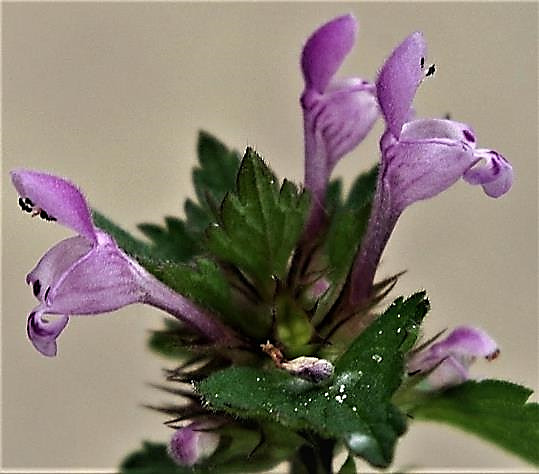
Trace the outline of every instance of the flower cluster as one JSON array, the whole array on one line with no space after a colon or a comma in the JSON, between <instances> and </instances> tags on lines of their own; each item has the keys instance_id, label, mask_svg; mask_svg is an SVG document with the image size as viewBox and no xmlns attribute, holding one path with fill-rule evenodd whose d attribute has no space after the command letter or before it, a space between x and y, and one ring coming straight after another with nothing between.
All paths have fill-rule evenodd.
<instances>
[{"instance_id":1,"label":"flower cluster","mask_svg":"<svg viewBox=\"0 0 539 474\"><path fill-rule=\"evenodd\" d=\"M271 275L269 290L258 291L243 271L228 263L225 267L244 299L255 305L268 294L271 301L263 301L257 308L271 306L273 321L262 336L247 334L192 298L168 286L118 244L113 235L95 225L90 209L81 191L67 180L41 172L21 169L10 172L22 210L68 227L77 234L48 250L26 278L39 304L29 314L27 326L28 336L37 350L48 357L57 355L57 339L72 315L93 315L112 311L133 303L144 303L163 310L176 318L208 347L254 353L262 366L273 360L274 367L315 386L333 377L335 368L330 351L323 352L332 334L322 334L314 316L319 303L336 283L314 264L319 247L306 257L301 251L324 238L331 220L327 198L332 171L339 160L358 146L381 117L385 123L385 131L380 139L380 161L366 229L335 304L333 317L337 322L343 314L363 314L370 309L376 295L375 275L382 254L399 217L406 208L415 202L433 197L447 189L461 178L473 185L480 185L488 196L498 198L510 189L513 177L511 164L497 151L477 147L476 134L469 125L451 120L435 118L415 118L412 103L422 80L433 73L434 67L426 67L426 43L421 33L412 33L397 46L381 67L374 82L355 77L342 79L334 77L355 43L359 25L351 14L331 20L312 34L303 48L301 63L305 86L300 100L304 121L305 165L304 185L312 198L295 252L285 256L284 262L291 261L289 275L276 283L277 277ZM421 374L428 390L438 390L462 383L469 378L468 367L477 358L495 359L499 351L496 343L483 330L460 326L439 342L432 340L406 354L406 369L410 377ZM220 437L216 432L224 425L239 423L222 415L219 422L196 401L197 409L204 417L176 429L169 446L169 454L179 465L190 466L202 462L218 449ZM294 284L306 280L309 273L317 275L310 285ZM336 399L342 403L346 396L343 383ZM306 295L311 305L302 306L298 293ZM225 357L225 367L234 363L234 359ZM374 354L373 361L382 358Z\"/></svg>"}]
</instances>

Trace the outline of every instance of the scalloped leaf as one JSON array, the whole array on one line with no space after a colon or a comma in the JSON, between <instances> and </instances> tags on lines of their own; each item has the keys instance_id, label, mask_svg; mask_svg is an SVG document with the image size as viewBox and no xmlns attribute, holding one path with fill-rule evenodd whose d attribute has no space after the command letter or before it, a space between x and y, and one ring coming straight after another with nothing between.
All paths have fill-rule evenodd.
<instances>
[{"instance_id":1,"label":"scalloped leaf","mask_svg":"<svg viewBox=\"0 0 539 474\"><path fill-rule=\"evenodd\" d=\"M302 231L308 209L309 199L306 192L299 192L295 185L285 180L280 188L274 175L261 158L252 148L247 148L237 178L236 190L226 196L222 204L219 223L210 226L207 232L207 246L216 257L235 266L247 276L265 299L270 299L277 279L282 280L286 277L290 258Z\"/></svg>"},{"instance_id":2,"label":"scalloped leaf","mask_svg":"<svg viewBox=\"0 0 539 474\"><path fill-rule=\"evenodd\" d=\"M428 301L422 291L405 300L399 298L363 333L352 344L349 348L335 363L335 372L333 378L321 384L314 384L278 370L267 371L248 367L236 367L217 372L198 384L197 389L212 409L225 412L243 418L276 421L291 429L312 431L324 437L336 438L345 442L352 453L362 457L375 466L384 467L390 464L397 438L404 433L406 427L405 418L391 403L391 396L401 383L403 372L403 354L416 342L419 326L429 307Z\"/></svg>"},{"instance_id":3,"label":"scalloped leaf","mask_svg":"<svg viewBox=\"0 0 539 474\"><path fill-rule=\"evenodd\" d=\"M418 419L441 422L455 426L485 439L534 464L539 466L539 404L531 402L525 403L533 392L529 389L522 386L505 381L495 380L484 380L480 382L469 381L428 398L422 404L415 407L412 411L413 415Z\"/></svg>"}]
</instances>

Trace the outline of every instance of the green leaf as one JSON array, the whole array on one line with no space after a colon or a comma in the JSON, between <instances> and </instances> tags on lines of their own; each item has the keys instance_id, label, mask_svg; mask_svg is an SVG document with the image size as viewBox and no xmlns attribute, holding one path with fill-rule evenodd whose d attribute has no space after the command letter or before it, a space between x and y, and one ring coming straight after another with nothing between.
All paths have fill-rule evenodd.
<instances>
[{"instance_id":1,"label":"green leaf","mask_svg":"<svg viewBox=\"0 0 539 474\"><path fill-rule=\"evenodd\" d=\"M168 455L166 445L161 443L143 442L142 448L126 457L122 462L120 466L120 472L123 474L178 474L191 473L194 471L189 468L183 468L176 465Z\"/></svg>"},{"instance_id":2,"label":"green leaf","mask_svg":"<svg viewBox=\"0 0 539 474\"><path fill-rule=\"evenodd\" d=\"M494 380L485 380L480 382L470 381L458 386L451 388L433 396L414 408L412 413L418 419L447 423L477 435L521 457L534 464L539 466L539 404L530 402L525 403L533 391L522 386L504 381Z\"/></svg>"},{"instance_id":3,"label":"green leaf","mask_svg":"<svg viewBox=\"0 0 539 474\"><path fill-rule=\"evenodd\" d=\"M188 261L192 256L200 253L202 248L199 241L188 229L187 225L180 219L175 217L167 216L165 219L165 227L154 224L141 223L137 226L142 233L153 242L152 253L162 258L180 262Z\"/></svg>"},{"instance_id":4,"label":"green leaf","mask_svg":"<svg viewBox=\"0 0 539 474\"><path fill-rule=\"evenodd\" d=\"M354 459L352 455L348 455L347 459L341 467L338 474L356 474L356 467Z\"/></svg>"},{"instance_id":5,"label":"green leaf","mask_svg":"<svg viewBox=\"0 0 539 474\"><path fill-rule=\"evenodd\" d=\"M226 193L233 189L240 164L240 155L234 150L230 150L221 142L213 136L206 132L200 130L199 134L197 148L198 152L199 166L193 170L193 180L197 197L199 202L204 210L209 213L213 212L220 204Z\"/></svg>"},{"instance_id":6,"label":"green leaf","mask_svg":"<svg viewBox=\"0 0 539 474\"><path fill-rule=\"evenodd\" d=\"M276 297L274 312L275 310L276 330L278 339L285 347L285 352L288 357L297 357L306 353L306 347L310 340L314 330L307 315L296 301L289 294L282 294Z\"/></svg>"},{"instance_id":7,"label":"green leaf","mask_svg":"<svg viewBox=\"0 0 539 474\"><path fill-rule=\"evenodd\" d=\"M228 194L222 203L219 223L208 228L208 248L220 259L234 265L250 278L257 289L267 299L272 296L276 278L282 280L286 277L289 260L302 231L309 203L308 196L305 192L299 193L295 185L285 180L280 190L274 175L253 149L247 148L238 175L235 192Z\"/></svg>"},{"instance_id":8,"label":"green leaf","mask_svg":"<svg viewBox=\"0 0 539 474\"><path fill-rule=\"evenodd\" d=\"M279 463L289 458L302 442L304 442L303 438L275 423L267 422L263 426L243 427L238 424L227 425L218 431L221 437L219 446L216 452L205 462L201 466L211 472L227 473L248 472L253 472L270 469Z\"/></svg>"},{"instance_id":9,"label":"green leaf","mask_svg":"<svg viewBox=\"0 0 539 474\"><path fill-rule=\"evenodd\" d=\"M429 307L424 293L418 293L406 300L400 298L393 303L384 314L353 342L349 349L336 361L334 378L322 384L314 384L277 370L269 371L246 367L229 368L214 374L198 384L197 388L213 410L224 411L237 417L276 421L291 429L313 431L324 437L336 438L345 442L354 455L362 456L373 465L384 467L391 462L396 441L406 428L404 416L390 402L391 396L400 384L403 374L403 354L416 341L418 328Z\"/></svg>"},{"instance_id":10,"label":"green leaf","mask_svg":"<svg viewBox=\"0 0 539 474\"><path fill-rule=\"evenodd\" d=\"M185 329L183 325L171 319L164 319L165 329L152 331L148 343L148 347L154 352L170 359L179 360L185 359L191 355L188 348L184 345L184 339Z\"/></svg>"},{"instance_id":11,"label":"green leaf","mask_svg":"<svg viewBox=\"0 0 539 474\"><path fill-rule=\"evenodd\" d=\"M328 262L328 278L331 283L330 288L320 300L313 318L313 324L317 325L322 321L337 300L344 286L347 277L367 226L376 184L378 167L376 166L367 172L360 175L354 183L349 193L346 203L339 205L335 205L336 209L329 227L325 245L325 252ZM340 195L339 181L334 182L332 193L336 196ZM340 199L334 198L337 203Z\"/></svg>"},{"instance_id":12,"label":"green leaf","mask_svg":"<svg viewBox=\"0 0 539 474\"><path fill-rule=\"evenodd\" d=\"M360 209L371 203L375 192L378 173L378 163L370 169L370 170L359 175L351 186L345 206L349 209Z\"/></svg>"}]
</instances>

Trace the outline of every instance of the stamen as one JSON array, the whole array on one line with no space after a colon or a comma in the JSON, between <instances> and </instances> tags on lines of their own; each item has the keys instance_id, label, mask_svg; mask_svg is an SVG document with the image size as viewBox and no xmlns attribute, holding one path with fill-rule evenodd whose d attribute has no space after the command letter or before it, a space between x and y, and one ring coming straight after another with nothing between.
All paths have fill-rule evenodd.
<instances>
[{"instance_id":1,"label":"stamen","mask_svg":"<svg viewBox=\"0 0 539 474\"><path fill-rule=\"evenodd\" d=\"M29 208L23 199L19 197L18 202L19 205L22 210L26 212L31 212L32 210L33 209Z\"/></svg>"},{"instance_id":2,"label":"stamen","mask_svg":"<svg viewBox=\"0 0 539 474\"><path fill-rule=\"evenodd\" d=\"M36 280L33 284L33 292L34 296L38 297L41 289L41 285L39 280Z\"/></svg>"},{"instance_id":3,"label":"stamen","mask_svg":"<svg viewBox=\"0 0 539 474\"><path fill-rule=\"evenodd\" d=\"M33 207L34 205L34 203L32 202L30 198L26 197L24 200L24 201L29 207Z\"/></svg>"},{"instance_id":4,"label":"stamen","mask_svg":"<svg viewBox=\"0 0 539 474\"><path fill-rule=\"evenodd\" d=\"M423 69L424 68L425 58L423 57L421 57L420 63L420 67Z\"/></svg>"},{"instance_id":5,"label":"stamen","mask_svg":"<svg viewBox=\"0 0 539 474\"><path fill-rule=\"evenodd\" d=\"M495 359L499 356L501 350L497 349L495 351L487 356L486 357L487 360L490 361L494 360Z\"/></svg>"},{"instance_id":6,"label":"stamen","mask_svg":"<svg viewBox=\"0 0 539 474\"><path fill-rule=\"evenodd\" d=\"M51 222L51 221L55 221L57 220L54 216L49 216L47 212L40 208L36 207L27 211L28 212L32 212L32 217L38 216L42 219Z\"/></svg>"},{"instance_id":7,"label":"stamen","mask_svg":"<svg viewBox=\"0 0 539 474\"><path fill-rule=\"evenodd\" d=\"M50 287L48 287L45 292L43 299L46 300L50 290Z\"/></svg>"},{"instance_id":8,"label":"stamen","mask_svg":"<svg viewBox=\"0 0 539 474\"><path fill-rule=\"evenodd\" d=\"M433 65L430 65L426 72L425 77L428 77L434 75L436 69L435 64L431 64Z\"/></svg>"}]
</instances>

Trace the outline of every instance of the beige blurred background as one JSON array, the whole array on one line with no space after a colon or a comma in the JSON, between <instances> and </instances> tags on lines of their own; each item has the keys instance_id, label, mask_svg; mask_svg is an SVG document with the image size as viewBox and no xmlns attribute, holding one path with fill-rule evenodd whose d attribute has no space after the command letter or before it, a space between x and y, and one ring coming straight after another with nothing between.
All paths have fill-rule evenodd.
<instances>
[{"instance_id":1,"label":"beige blurred background","mask_svg":"<svg viewBox=\"0 0 539 474\"><path fill-rule=\"evenodd\" d=\"M438 73L421 87L414 105L420 116L441 117L447 113L474 126L481 146L499 150L513 163L516 177L512 191L500 200L489 199L479 189L460 182L444 194L406 210L383 258L380 277L408 268L393 296L426 287L433 306L425 326L428 334L462 323L486 327L502 347L501 357L491 364L480 362L473 368L474 374L508 379L537 389L537 3L402 3L330 4L246 3L242 4L138 3L3 3L3 198L2 403L3 467L8 468L114 468L125 454L138 447L141 439L166 440L172 431L160 424L167 419L139 405L168 399L144 384L161 380L160 369L171 364L145 351L148 329L159 327L164 315L149 307L132 306L109 315L73 318L59 341L59 356L53 360L40 356L25 338L26 316L36 303L23 278L49 246L71 234L64 228L28 218L19 211L7 172L14 167L38 168L69 177L84 189L93 205L130 230L141 221L159 221L164 214L181 214L183 199L194 194L190 181L197 130L204 127L238 150L253 144L279 175L302 180L302 126L298 97L303 87L297 60L304 40L320 23L352 10L360 20L359 42L340 73L372 78L393 47L414 29L424 31ZM468 435L444 426L415 423L398 447L394 468L413 465L428 469L524 470L530 468L518 459ZM377 161L377 135L373 135L341 163L336 171L349 185L354 175Z\"/></svg>"}]
</instances>

